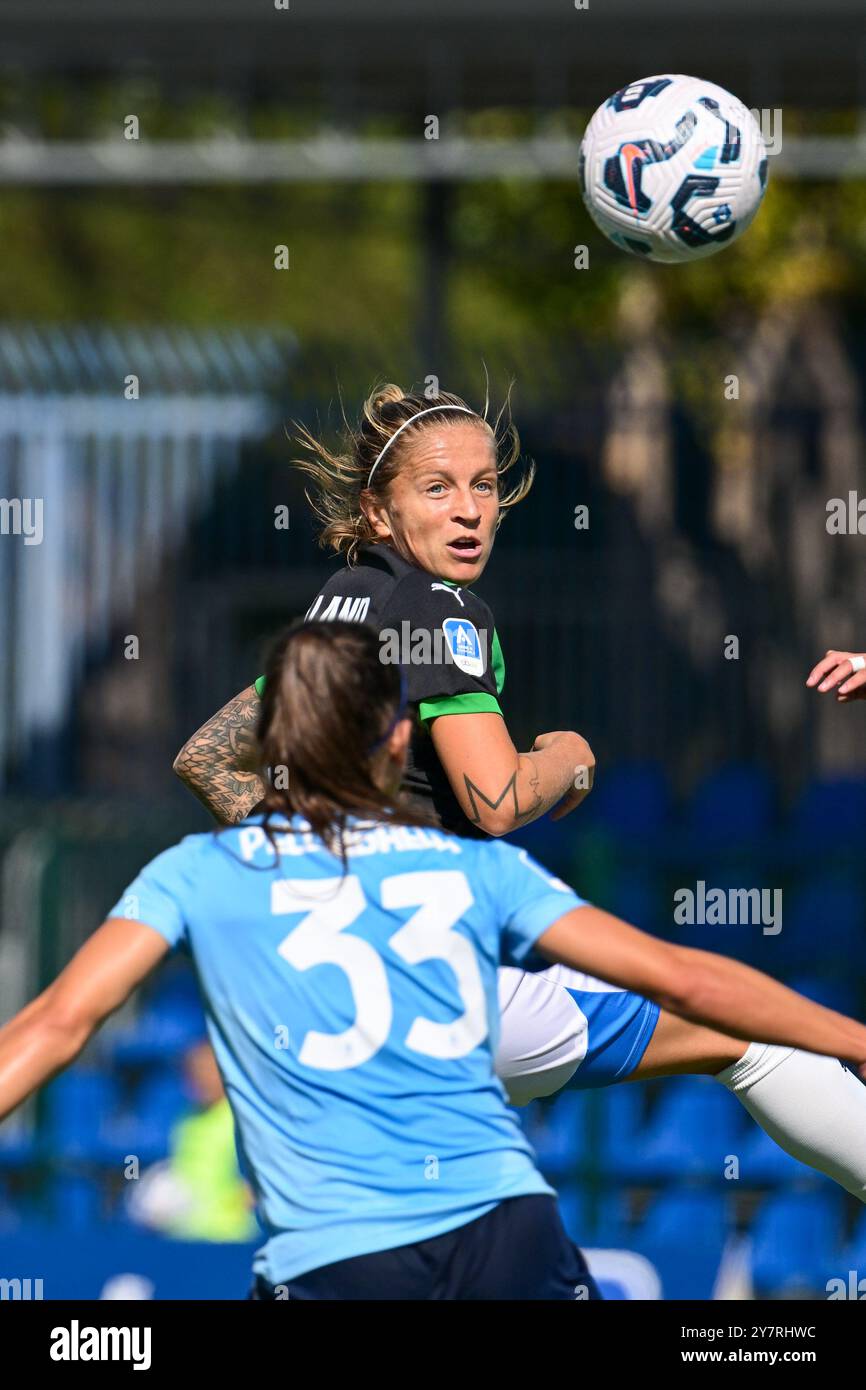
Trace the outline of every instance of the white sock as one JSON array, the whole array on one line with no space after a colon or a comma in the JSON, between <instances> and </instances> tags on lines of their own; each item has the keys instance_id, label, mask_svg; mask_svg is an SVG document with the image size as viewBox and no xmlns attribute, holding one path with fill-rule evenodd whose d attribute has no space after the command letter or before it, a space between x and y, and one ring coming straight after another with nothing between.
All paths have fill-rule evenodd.
<instances>
[{"instance_id":1,"label":"white sock","mask_svg":"<svg viewBox=\"0 0 866 1390\"><path fill-rule=\"evenodd\" d=\"M753 1118L780 1147L798 1160L829 1176L866 1204L866 1086L835 1058L773 1045L752 1043L742 1058L715 1076L736 1096Z\"/></svg>"}]
</instances>

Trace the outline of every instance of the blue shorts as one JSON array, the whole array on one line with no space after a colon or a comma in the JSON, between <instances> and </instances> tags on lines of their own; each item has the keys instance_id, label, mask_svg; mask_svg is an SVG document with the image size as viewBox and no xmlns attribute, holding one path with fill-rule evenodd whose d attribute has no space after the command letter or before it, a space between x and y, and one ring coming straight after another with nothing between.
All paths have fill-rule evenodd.
<instances>
[{"instance_id":1,"label":"blue shorts","mask_svg":"<svg viewBox=\"0 0 866 1390\"><path fill-rule=\"evenodd\" d=\"M259 1275L249 1297L256 1300L538 1300L581 1301L602 1298L580 1250L569 1238L562 1225L555 1196L529 1195L502 1201L480 1218L432 1239L345 1259L302 1274L279 1286L272 1286Z\"/></svg>"}]
</instances>

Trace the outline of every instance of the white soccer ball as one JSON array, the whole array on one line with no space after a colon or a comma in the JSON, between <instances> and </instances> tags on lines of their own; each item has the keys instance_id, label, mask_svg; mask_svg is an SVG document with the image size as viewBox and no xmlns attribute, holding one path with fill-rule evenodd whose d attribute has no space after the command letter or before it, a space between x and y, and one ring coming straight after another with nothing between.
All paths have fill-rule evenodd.
<instances>
[{"instance_id":1,"label":"white soccer ball","mask_svg":"<svg viewBox=\"0 0 866 1390\"><path fill-rule=\"evenodd\" d=\"M757 214L767 182L767 152L760 128L750 111L737 98L715 84L684 75L660 75L639 80L619 90L597 109L584 134L580 155L580 177L585 203L595 223L615 245L637 256L661 262L681 262L711 255L739 237Z\"/></svg>"}]
</instances>

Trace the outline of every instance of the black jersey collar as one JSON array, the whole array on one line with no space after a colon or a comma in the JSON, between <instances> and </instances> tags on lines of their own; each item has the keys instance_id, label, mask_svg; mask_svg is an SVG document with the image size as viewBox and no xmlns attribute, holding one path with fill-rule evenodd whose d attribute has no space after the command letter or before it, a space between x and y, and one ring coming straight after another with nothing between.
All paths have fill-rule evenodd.
<instances>
[{"instance_id":1,"label":"black jersey collar","mask_svg":"<svg viewBox=\"0 0 866 1390\"><path fill-rule=\"evenodd\" d=\"M362 545L359 549L363 564L384 570L391 573L395 578L401 578L407 573L413 571L420 571L420 567L406 560L386 540Z\"/></svg>"},{"instance_id":2,"label":"black jersey collar","mask_svg":"<svg viewBox=\"0 0 866 1390\"><path fill-rule=\"evenodd\" d=\"M446 580L403 558L388 541L360 545L361 564L377 568L389 573L398 581L411 572L424 574L433 582L443 582L454 588L461 588L471 592L470 585L459 585L454 581Z\"/></svg>"}]
</instances>

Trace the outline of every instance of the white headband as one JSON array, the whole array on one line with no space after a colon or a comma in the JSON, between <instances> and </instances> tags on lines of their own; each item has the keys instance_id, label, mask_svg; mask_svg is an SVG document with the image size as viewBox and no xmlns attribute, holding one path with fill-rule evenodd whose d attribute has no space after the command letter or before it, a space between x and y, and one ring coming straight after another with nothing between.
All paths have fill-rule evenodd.
<instances>
[{"instance_id":1,"label":"white headband","mask_svg":"<svg viewBox=\"0 0 866 1390\"><path fill-rule=\"evenodd\" d=\"M407 426L423 416L436 411L452 410L476 415L476 412L466 407L448 404L444 404L426 408L418 412L413 416L403 422L386 443L375 460L371 468L367 483L368 488L376 468L393 442Z\"/></svg>"}]
</instances>

